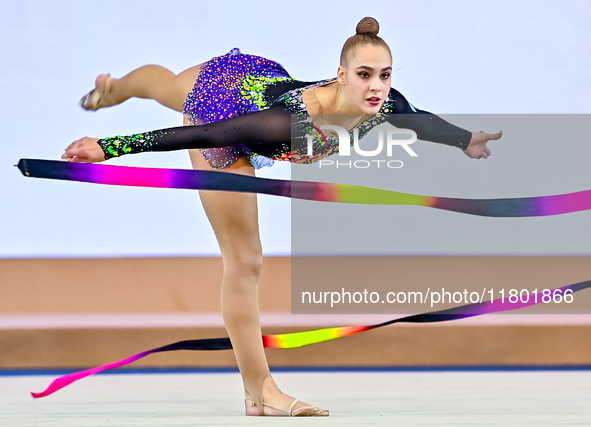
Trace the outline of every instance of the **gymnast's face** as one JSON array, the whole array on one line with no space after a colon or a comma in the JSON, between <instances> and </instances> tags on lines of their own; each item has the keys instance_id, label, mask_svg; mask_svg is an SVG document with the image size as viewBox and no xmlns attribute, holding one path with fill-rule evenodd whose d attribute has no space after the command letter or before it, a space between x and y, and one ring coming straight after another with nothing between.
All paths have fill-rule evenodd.
<instances>
[{"instance_id":1,"label":"gymnast's face","mask_svg":"<svg viewBox=\"0 0 591 427\"><path fill-rule=\"evenodd\" d=\"M392 60L389 52L383 47L370 44L359 45L349 53L346 63L339 67L337 79L340 84L344 86L348 96L346 108L347 112L353 113L376 114L381 108L389 92L391 82Z\"/></svg>"}]
</instances>

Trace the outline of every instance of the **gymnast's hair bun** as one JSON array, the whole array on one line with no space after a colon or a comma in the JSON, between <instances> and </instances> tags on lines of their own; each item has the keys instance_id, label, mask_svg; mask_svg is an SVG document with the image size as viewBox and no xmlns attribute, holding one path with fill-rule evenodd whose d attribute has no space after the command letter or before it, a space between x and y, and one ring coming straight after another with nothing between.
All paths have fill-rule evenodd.
<instances>
[{"instance_id":1,"label":"gymnast's hair bun","mask_svg":"<svg viewBox=\"0 0 591 427\"><path fill-rule=\"evenodd\" d=\"M367 33L377 35L379 31L379 24L377 20L371 17L365 17L357 24L356 31L357 34L362 34Z\"/></svg>"}]
</instances>

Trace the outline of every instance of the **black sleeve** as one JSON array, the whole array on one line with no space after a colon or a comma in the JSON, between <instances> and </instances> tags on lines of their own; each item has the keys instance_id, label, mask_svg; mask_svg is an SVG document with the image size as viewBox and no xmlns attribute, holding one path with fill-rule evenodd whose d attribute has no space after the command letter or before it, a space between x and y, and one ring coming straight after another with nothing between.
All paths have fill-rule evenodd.
<instances>
[{"instance_id":1,"label":"black sleeve","mask_svg":"<svg viewBox=\"0 0 591 427\"><path fill-rule=\"evenodd\" d=\"M416 132L418 139L430 141L458 147L463 150L467 149L473 134L466 130L456 126L429 112L417 109L409 103L403 95L392 87L390 91L390 96L393 100L393 106L392 110L387 117L387 121L396 127L410 129Z\"/></svg>"},{"instance_id":2,"label":"black sleeve","mask_svg":"<svg viewBox=\"0 0 591 427\"><path fill-rule=\"evenodd\" d=\"M289 111L283 108L273 108L262 111L243 115L233 118L199 126L188 126L165 129L127 136L117 136L102 139L98 141L105 154L105 159L123 155L148 151L171 151L196 148L214 148L237 145L244 145L261 155L270 154L279 147L284 146L290 147L291 137L291 115Z\"/></svg>"},{"instance_id":3,"label":"black sleeve","mask_svg":"<svg viewBox=\"0 0 591 427\"><path fill-rule=\"evenodd\" d=\"M273 104L279 98L286 93L295 89L301 88L312 85L318 82L310 82L295 80L289 80L287 81L281 81L274 83L270 84L264 92L264 96L269 104Z\"/></svg>"}]
</instances>

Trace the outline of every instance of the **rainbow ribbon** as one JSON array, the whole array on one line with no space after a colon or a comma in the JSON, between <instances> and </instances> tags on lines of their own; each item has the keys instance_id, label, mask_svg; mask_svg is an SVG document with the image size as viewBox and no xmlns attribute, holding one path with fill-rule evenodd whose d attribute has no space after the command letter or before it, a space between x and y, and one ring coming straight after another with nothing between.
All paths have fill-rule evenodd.
<instances>
[{"instance_id":1,"label":"rainbow ribbon","mask_svg":"<svg viewBox=\"0 0 591 427\"><path fill-rule=\"evenodd\" d=\"M309 200L361 204L398 205L417 205L475 215L494 217L519 217L556 215L587 210L591 209L591 190L559 195L521 198L489 199L462 199L424 196L352 185L257 178L243 175L208 171L126 167L33 159L20 159L18 166L24 176L117 185L168 188L213 190L258 193ZM540 293L529 297L527 302L510 303L507 299L472 304L434 312L409 316L374 325L341 327L278 335L263 336L263 346L269 348L293 348L336 339L396 323L423 323L447 321L503 311L513 310L541 303L544 295ZM229 338L182 341L140 353L118 362L63 376L57 379L43 392L31 394L36 398L46 396L78 380L103 371L129 364L152 353L181 350L225 350L233 348ZM591 287L591 280L551 290L551 294L573 292Z\"/></svg>"},{"instance_id":2,"label":"rainbow ribbon","mask_svg":"<svg viewBox=\"0 0 591 427\"><path fill-rule=\"evenodd\" d=\"M475 215L493 217L523 217L556 215L591 210L591 190L565 194L535 197L491 199L467 199L425 196L352 185L316 182L296 181L261 178L214 171L128 167L49 160L29 159L21 159L17 166L25 176L30 177L77 181L113 185L167 188L230 191L266 194L308 200L357 204L398 205L415 205Z\"/></svg>"},{"instance_id":3,"label":"rainbow ribbon","mask_svg":"<svg viewBox=\"0 0 591 427\"><path fill-rule=\"evenodd\" d=\"M448 321L504 311L514 310L538 304L546 301L549 297L542 292L537 294L530 294L526 302L519 300L515 303L511 303L508 298L499 299L480 303L475 303L429 313L408 316L373 325L361 326L338 327L276 335L266 335L262 337L264 348L295 348L340 338L397 323L427 323ZM151 354L161 352L181 350L224 350L233 349L229 338L217 338L214 339L186 340L143 352L117 362L82 371L69 374L58 378L51 383L47 389L39 393L31 393L34 398L47 396L76 381L106 370L126 365ZM591 287L591 280L551 290L550 295L563 297L575 292Z\"/></svg>"}]
</instances>

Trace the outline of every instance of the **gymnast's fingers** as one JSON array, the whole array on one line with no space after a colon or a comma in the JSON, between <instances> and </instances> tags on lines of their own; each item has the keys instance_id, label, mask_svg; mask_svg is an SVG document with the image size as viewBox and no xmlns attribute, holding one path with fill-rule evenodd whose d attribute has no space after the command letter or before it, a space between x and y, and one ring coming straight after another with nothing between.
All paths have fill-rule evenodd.
<instances>
[{"instance_id":1,"label":"gymnast's fingers","mask_svg":"<svg viewBox=\"0 0 591 427\"><path fill-rule=\"evenodd\" d=\"M62 154L61 159L66 159L66 160L72 157L70 150L70 148L67 148L65 152Z\"/></svg>"},{"instance_id":2,"label":"gymnast's fingers","mask_svg":"<svg viewBox=\"0 0 591 427\"><path fill-rule=\"evenodd\" d=\"M85 158L86 156L86 152L87 151L82 148L69 148L62 156L61 158L70 161L81 161L80 158Z\"/></svg>"},{"instance_id":3,"label":"gymnast's fingers","mask_svg":"<svg viewBox=\"0 0 591 427\"><path fill-rule=\"evenodd\" d=\"M489 134L489 140L497 140L501 138L504 132L500 131L498 133L494 134Z\"/></svg>"}]
</instances>

